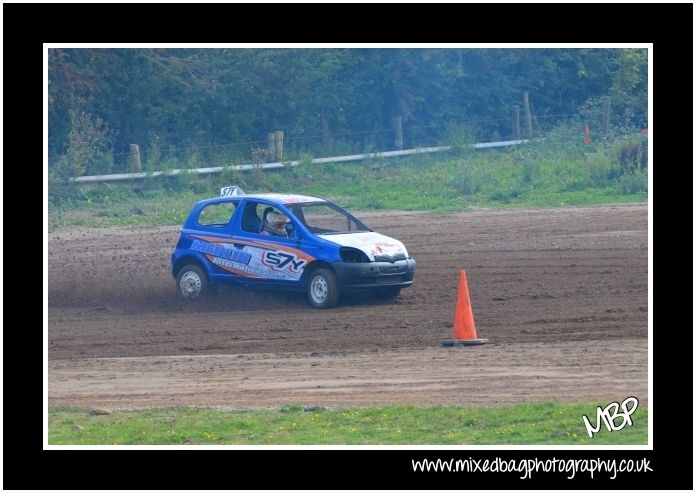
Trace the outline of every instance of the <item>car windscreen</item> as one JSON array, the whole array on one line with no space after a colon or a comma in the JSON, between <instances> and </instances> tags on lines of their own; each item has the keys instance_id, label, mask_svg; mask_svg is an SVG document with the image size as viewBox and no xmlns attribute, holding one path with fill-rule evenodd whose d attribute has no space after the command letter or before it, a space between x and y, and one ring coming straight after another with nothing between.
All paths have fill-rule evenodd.
<instances>
[{"instance_id":1,"label":"car windscreen","mask_svg":"<svg viewBox=\"0 0 696 493\"><path fill-rule=\"evenodd\" d=\"M325 202L317 202L315 203L303 203L293 204L291 208L294 215L312 232L316 234L339 234L371 231L366 225L339 207L333 204Z\"/></svg>"}]
</instances>

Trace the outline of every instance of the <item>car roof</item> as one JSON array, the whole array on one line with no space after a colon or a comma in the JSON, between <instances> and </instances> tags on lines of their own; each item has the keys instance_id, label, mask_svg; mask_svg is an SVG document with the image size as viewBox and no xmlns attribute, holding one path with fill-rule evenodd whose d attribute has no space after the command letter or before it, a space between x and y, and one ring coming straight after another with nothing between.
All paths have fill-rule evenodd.
<instances>
[{"instance_id":1,"label":"car roof","mask_svg":"<svg viewBox=\"0 0 696 493\"><path fill-rule=\"evenodd\" d=\"M326 202L325 199L310 196L294 194L285 194L265 193L263 194L247 194L225 197L217 197L201 200L198 204L204 204L223 201L224 202L231 201L235 201L243 199L261 199L286 205L289 204L315 202Z\"/></svg>"}]
</instances>

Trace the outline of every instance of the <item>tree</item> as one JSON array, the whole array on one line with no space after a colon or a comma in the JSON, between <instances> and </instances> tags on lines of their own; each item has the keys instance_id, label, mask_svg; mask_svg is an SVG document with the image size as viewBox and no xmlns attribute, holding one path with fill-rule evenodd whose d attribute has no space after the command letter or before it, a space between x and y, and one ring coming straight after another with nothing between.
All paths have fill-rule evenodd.
<instances>
[{"instance_id":1,"label":"tree","mask_svg":"<svg viewBox=\"0 0 696 493\"><path fill-rule=\"evenodd\" d=\"M343 134L351 146L388 146L393 116L401 116L407 145L435 142L445 129L463 125L475 126L481 137L510 135L510 107L521 102L522 91L529 91L535 115L570 115L582 108L584 116L601 114L602 99L610 95L616 116L625 124L638 125L647 118L647 50L546 48L542 49L407 49L403 48L315 49L49 49L49 155L65 155L74 138L70 112L76 109L103 118L119 133L112 135L113 147L124 154L132 142L144 147L157 135L163 162L173 155L183 159L196 152L204 160L217 159L217 153L238 157L250 149L227 144L264 140L267 132L280 129L286 131L286 147L318 145L330 135Z\"/></svg>"}]
</instances>

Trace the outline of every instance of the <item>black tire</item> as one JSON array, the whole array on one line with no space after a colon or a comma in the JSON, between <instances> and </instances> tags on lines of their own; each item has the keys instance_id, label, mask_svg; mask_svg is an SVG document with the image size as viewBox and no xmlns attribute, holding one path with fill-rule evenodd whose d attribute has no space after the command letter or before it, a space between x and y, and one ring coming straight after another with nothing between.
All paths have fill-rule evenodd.
<instances>
[{"instance_id":1,"label":"black tire","mask_svg":"<svg viewBox=\"0 0 696 493\"><path fill-rule=\"evenodd\" d=\"M307 284L307 293L309 302L314 308L323 309L332 307L337 303L339 296L338 284L334 272L326 268L318 268L310 273Z\"/></svg>"},{"instance_id":2,"label":"black tire","mask_svg":"<svg viewBox=\"0 0 696 493\"><path fill-rule=\"evenodd\" d=\"M384 287L377 290L376 295L379 299L384 300L392 300L396 298L399 294L401 290L401 287Z\"/></svg>"},{"instance_id":3,"label":"black tire","mask_svg":"<svg viewBox=\"0 0 696 493\"><path fill-rule=\"evenodd\" d=\"M184 300L191 301L203 298L209 293L210 289L209 281L206 273L203 268L196 264L186 264L179 272L176 279L179 296Z\"/></svg>"}]
</instances>

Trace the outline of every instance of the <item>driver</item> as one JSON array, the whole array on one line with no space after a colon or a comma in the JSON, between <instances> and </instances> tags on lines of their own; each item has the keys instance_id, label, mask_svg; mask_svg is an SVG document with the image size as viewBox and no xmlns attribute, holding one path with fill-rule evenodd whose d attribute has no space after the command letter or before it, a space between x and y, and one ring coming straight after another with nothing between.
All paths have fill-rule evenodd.
<instances>
[{"instance_id":1,"label":"driver","mask_svg":"<svg viewBox=\"0 0 696 493\"><path fill-rule=\"evenodd\" d=\"M267 211L265 215L266 218L262 227L261 234L267 236L273 236L288 237L288 235L285 226L289 221L288 217L282 214L271 211Z\"/></svg>"}]
</instances>

